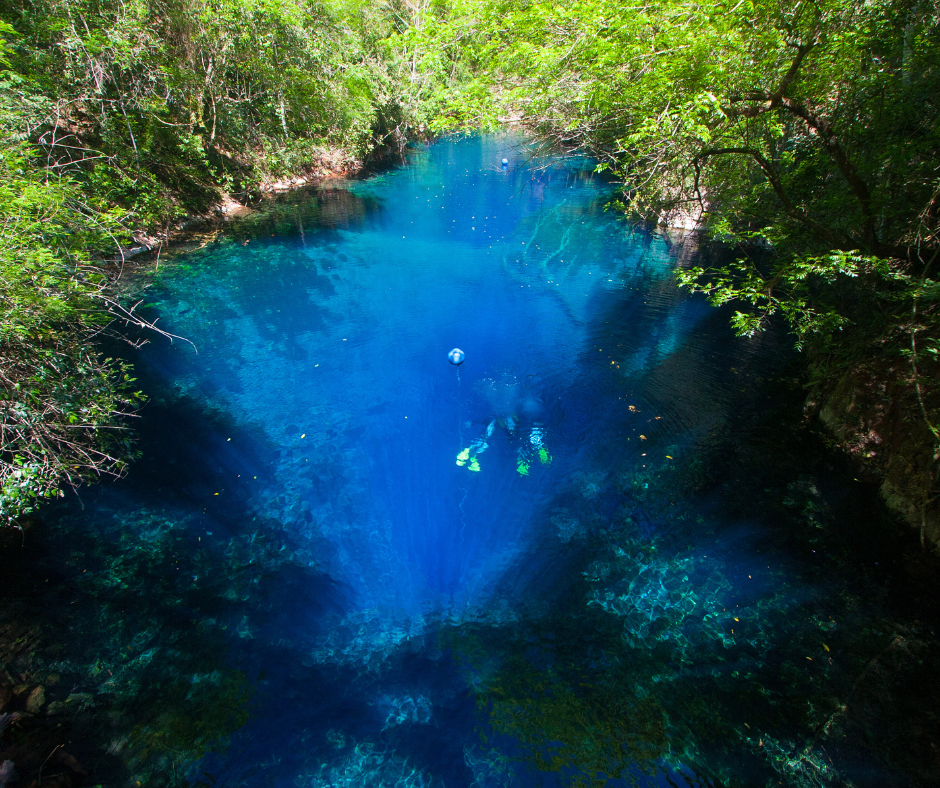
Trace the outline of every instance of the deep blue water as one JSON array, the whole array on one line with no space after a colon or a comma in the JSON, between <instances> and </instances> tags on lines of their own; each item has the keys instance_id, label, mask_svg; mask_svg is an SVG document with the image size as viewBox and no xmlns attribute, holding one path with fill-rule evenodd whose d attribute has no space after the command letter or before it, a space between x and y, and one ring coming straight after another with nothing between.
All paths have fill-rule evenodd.
<instances>
[{"instance_id":1,"label":"deep blue water","mask_svg":"<svg viewBox=\"0 0 940 788\"><path fill-rule=\"evenodd\" d=\"M878 742L895 723L884 710L912 700L935 648L892 558L895 545L871 487L830 456L800 416L802 393L787 338L776 330L749 340L732 337L726 313L676 289L671 271L688 261L662 237L632 227L607 206L617 187L593 175L591 161L538 157L520 136L506 134L449 140L408 151L407 160L376 175L295 196L158 265L145 292L147 314L180 340L154 339L132 357L150 398L137 423L143 455L126 480L85 492L56 515L63 550L48 561L87 602L69 654L57 668L83 690L115 697L131 733L114 751L141 782L231 786L441 786L451 788L553 785L907 785L923 776L903 755L915 746ZM455 346L467 354L459 369L446 360Z\"/></svg>"}]
</instances>

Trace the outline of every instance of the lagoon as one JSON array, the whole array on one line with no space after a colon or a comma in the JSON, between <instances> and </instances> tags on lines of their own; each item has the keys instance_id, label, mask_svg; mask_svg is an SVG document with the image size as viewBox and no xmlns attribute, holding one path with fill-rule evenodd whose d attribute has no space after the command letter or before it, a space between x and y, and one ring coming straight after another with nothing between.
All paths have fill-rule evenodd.
<instances>
[{"instance_id":1,"label":"lagoon","mask_svg":"<svg viewBox=\"0 0 940 788\"><path fill-rule=\"evenodd\" d=\"M146 313L179 339L153 338L131 357L149 402L139 413L140 459L125 480L85 490L49 511L56 547L41 560L56 594L75 597L74 615L56 624L64 646L44 668L73 690L48 689L51 703L85 692L109 712L111 725L84 757L103 784L475 788L581 785L927 785L915 711L936 689L935 611L873 486L830 450L802 414L803 391L792 343L778 326L749 340L732 336L728 314L677 288L672 271L689 263L690 247L630 225L610 205L617 186L594 173L591 160L543 154L518 134L453 138L409 149L400 163L357 180L336 182L276 203L147 274ZM447 362L454 346L467 353L459 368Z\"/></svg>"}]
</instances>

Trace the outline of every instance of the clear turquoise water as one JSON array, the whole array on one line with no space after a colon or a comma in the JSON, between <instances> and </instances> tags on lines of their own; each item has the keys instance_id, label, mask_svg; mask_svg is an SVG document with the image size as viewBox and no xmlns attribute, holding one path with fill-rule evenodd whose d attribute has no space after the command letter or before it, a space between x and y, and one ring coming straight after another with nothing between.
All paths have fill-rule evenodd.
<instances>
[{"instance_id":1,"label":"clear turquoise water","mask_svg":"<svg viewBox=\"0 0 940 788\"><path fill-rule=\"evenodd\" d=\"M519 136L494 134L410 149L406 162L373 176L300 195L236 225L206 246L162 263L146 293L148 314L186 341L152 340L133 358L151 402L139 414L142 458L125 481L82 493L84 509L68 504L55 516L62 550L47 561L82 601L69 656L58 669L83 687L114 699L132 736L117 752L130 779L230 786L444 786L448 788L553 785L906 785L924 778L912 744L879 740L896 723L886 709L912 707L935 653L930 627L900 572L873 490L832 458L800 419L801 392L786 339L773 331L750 341L731 337L727 315L677 290L670 274L679 262L664 239L632 228L606 207L615 187L592 175L590 162L538 158ZM446 361L453 346L467 353L459 369Z\"/></svg>"}]
</instances>

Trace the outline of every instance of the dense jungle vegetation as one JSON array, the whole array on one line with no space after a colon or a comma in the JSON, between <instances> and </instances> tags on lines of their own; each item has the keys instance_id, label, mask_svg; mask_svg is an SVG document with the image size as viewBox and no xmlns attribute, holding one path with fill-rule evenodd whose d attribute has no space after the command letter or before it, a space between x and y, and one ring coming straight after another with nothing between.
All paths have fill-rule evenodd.
<instances>
[{"instance_id":1,"label":"dense jungle vegetation","mask_svg":"<svg viewBox=\"0 0 940 788\"><path fill-rule=\"evenodd\" d=\"M13 0L0 7L3 42L0 117L7 144L0 155L0 305L0 516L11 522L65 484L121 472L134 451L126 427L135 402L131 370L98 354L94 338L140 319L115 295L125 247L135 233L164 238L185 216L207 212L227 193L247 203L262 181L315 168L328 150L350 163L436 133L519 122L560 153L589 153L624 183L620 208L631 221L698 228L709 241L732 250L734 263L680 270L680 281L718 304L735 302L734 328L747 336L774 319L787 319L811 369L813 398L849 448L878 462L900 507L930 537L940 481L940 389L937 259L940 241L940 11L935 4L913 0L719 0L702 4L677 0L392 0L388 2L292 0Z\"/></svg>"}]
</instances>

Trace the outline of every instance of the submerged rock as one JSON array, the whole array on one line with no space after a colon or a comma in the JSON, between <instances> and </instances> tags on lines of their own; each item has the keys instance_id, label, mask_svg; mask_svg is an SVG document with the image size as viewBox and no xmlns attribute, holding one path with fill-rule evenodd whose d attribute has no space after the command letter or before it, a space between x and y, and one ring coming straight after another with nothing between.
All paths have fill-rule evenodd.
<instances>
[{"instance_id":1,"label":"submerged rock","mask_svg":"<svg viewBox=\"0 0 940 788\"><path fill-rule=\"evenodd\" d=\"M29 712L34 714L39 712L46 703L44 686L40 685L31 691L27 699L25 709Z\"/></svg>"},{"instance_id":2,"label":"submerged rock","mask_svg":"<svg viewBox=\"0 0 940 788\"><path fill-rule=\"evenodd\" d=\"M19 777L15 768L14 762L10 760L5 760L0 765L0 788L6 788L6 786L19 782Z\"/></svg>"}]
</instances>

